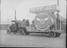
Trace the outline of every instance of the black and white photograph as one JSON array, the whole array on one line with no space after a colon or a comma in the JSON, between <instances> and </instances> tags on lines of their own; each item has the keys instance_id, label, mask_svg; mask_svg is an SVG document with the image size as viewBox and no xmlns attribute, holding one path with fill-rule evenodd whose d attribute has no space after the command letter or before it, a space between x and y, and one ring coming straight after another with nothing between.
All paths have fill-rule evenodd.
<instances>
[{"instance_id":1,"label":"black and white photograph","mask_svg":"<svg viewBox=\"0 0 67 48\"><path fill-rule=\"evenodd\" d=\"M37 47L52 48L66 48L66 29L67 21L66 23L67 17L66 19L67 13L67 0L0 0L0 47Z\"/></svg>"}]
</instances>

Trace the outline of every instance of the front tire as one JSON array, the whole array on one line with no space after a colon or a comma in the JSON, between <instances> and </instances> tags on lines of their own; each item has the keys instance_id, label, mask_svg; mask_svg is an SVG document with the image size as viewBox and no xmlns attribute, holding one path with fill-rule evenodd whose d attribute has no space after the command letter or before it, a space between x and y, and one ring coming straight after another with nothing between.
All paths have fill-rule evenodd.
<instances>
[{"instance_id":1,"label":"front tire","mask_svg":"<svg viewBox=\"0 0 67 48\"><path fill-rule=\"evenodd\" d=\"M27 28L21 28L23 27L19 28L20 33L23 35L29 35L29 34L26 29Z\"/></svg>"}]
</instances>

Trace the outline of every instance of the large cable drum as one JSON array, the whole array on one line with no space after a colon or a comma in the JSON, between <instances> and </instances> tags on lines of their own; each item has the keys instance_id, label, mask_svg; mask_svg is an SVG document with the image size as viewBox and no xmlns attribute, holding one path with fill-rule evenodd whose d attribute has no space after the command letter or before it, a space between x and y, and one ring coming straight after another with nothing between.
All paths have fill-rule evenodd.
<instances>
[{"instance_id":1,"label":"large cable drum","mask_svg":"<svg viewBox=\"0 0 67 48\"><path fill-rule=\"evenodd\" d=\"M56 5L49 5L47 6L43 6L32 8L31 7L30 12L36 14L34 21L34 22L36 29L43 31L47 30L53 23L55 23L56 18L54 13L57 11Z\"/></svg>"},{"instance_id":2,"label":"large cable drum","mask_svg":"<svg viewBox=\"0 0 67 48\"><path fill-rule=\"evenodd\" d=\"M35 17L34 23L36 28L37 29L43 31L47 30L53 23L53 20L51 16L47 13L41 13L39 14Z\"/></svg>"}]
</instances>

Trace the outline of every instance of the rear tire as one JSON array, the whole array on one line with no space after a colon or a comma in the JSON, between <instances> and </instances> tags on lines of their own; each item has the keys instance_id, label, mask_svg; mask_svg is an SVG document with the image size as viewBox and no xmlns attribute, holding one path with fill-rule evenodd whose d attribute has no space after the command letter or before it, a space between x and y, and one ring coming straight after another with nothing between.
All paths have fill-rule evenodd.
<instances>
[{"instance_id":1,"label":"rear tire","mask_svg":"<svg viewBox=\"0 0 67 48\"><path fill-rule=\"evenodd\" d=\"M56 36L54 37L60 37L61 33L56 32Z\"/></svg>"},{"instance_id":2,"label":"rear tire","mask_svg":"<svg viewBox=\"0 0 67 48\"><path fill-rule=\"evenodd\" d=\"M52 31L49 33L49 37L55 37L53 38L58 37L62 34L57 32Z\"/></svg>"},{"instance_id":3,"label":"rear tire","mask_svg":"<svg viewBox=\"0 0 67 48\"><path fill-rule=\"evenodd\" d=\"M55 35L55 32L49 32L49 37L55 37L56 33Z\"/></svg>"}]
</instances>

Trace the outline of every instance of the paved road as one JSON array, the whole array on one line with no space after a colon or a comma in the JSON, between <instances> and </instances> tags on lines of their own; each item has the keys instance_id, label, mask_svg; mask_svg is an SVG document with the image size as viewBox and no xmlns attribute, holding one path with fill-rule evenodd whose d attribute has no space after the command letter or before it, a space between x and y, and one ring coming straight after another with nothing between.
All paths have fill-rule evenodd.
<instances>
[{"instance_id":1,"label":"paved road","mask_svg":"<svg viewBox=\"0 0 67 48\"><path fill-rule=\"evenodd\" d=\"M13 46L26 47L49 47L53 48L51 47L55 48L53 47L58 48L64 48L65 46L65 35L60 36L62 37L56 38L49 38L42 36L44 37L38 36L27 36L21 35L23 36L17 35L10 35L6 34L6 31L1 31L0 34L0 46Z\"/></svg>"}]
</instances>

